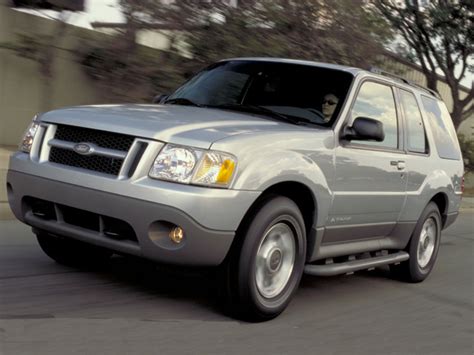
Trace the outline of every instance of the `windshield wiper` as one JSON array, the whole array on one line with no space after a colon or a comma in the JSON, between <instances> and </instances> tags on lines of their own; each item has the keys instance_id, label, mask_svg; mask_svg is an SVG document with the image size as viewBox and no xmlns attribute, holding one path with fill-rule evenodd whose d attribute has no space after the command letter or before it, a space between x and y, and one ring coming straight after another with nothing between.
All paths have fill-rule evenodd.
<instances>
[{"instance_id":1,"label":"windshield wiper","mask_svg":"<svg viewBox=\"0 0 474 355\"><path fill-rule=\"evenodd\" d=\"M233 110L237 111L253 113L266 115L286 122L298 125L303 121L306 122L306 120L302 118L292 119L291 116L287 116L262 106L256 105L231 104L230 104L223 104L219 105L211 105L206 107Z\"/></svg>"},{"instance_id":2,"label":"windshield wiper","mask_svg":"<svg viewBox=\"0 0 474 355\"><path fill-rule=\"evenodd\" d=\"M194 102L193 101L186 98L172 98L167 100L166 101L165 99L164 104L172 104L179 105L192 106L201 107L203 106L199 104Z\"/></svg>"}]
</instances>

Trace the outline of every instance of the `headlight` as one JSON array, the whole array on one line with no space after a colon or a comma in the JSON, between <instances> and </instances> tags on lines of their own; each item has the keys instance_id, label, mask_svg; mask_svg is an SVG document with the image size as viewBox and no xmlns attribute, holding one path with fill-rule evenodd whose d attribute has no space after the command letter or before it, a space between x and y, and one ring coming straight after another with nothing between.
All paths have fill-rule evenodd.
<instances>
[{"instance_id":1,"label":"headlight","mask_svg":"<svg viewBox=\"0 0 474 355\"><path fill-rule=\"evenodd\" d=\"M156 158L150 171L149 176L154 178L179 182L184 183L189 183L192 177L193 171L202 153L200 151L189 148L171 145L166 145Z\"/></svg>"},{"instance_id":2,"label":"headlight","mask_svg":"<svg viewBox=\"0 0 474 355\"><path fill-rule=\"evenodd\" d=\"M35 116L32 122L29 126L25 132L22 140L19 146L19 150L24 152L26 153L30 153L33 142L39 126L39 121L37 121L37 116Z\"/></svg>"},{"instance_id":3,"label":"headlight","mask_svg":"<svg viewBox=\"0 0 474 355\"><path fill-rule=\"evenodd\" d=\"M173 145L166 145L159 154L155 160L149 174L150 177L158 179L183 183L209 186L224 187L228 187L232 180L237 163L236 158L229 154L213 151L207 151L199 149Z\"/></svg>"}]
</instances>

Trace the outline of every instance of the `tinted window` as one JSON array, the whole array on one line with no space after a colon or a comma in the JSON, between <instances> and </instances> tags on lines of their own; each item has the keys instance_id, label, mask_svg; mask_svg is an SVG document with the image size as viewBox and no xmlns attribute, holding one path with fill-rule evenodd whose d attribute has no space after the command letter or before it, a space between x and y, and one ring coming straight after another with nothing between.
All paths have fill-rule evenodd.
<instances>
[{"instance_id":1,"label":"tinted window","mask_svg":"<svg viewBox=\"0 0 474 355\"><path fill-rule=\"evenodd\" d=\"M226 109L233 109L228 105L260 106L286 116L300 118L301 120L328 126L332 125L342 106L353 78L352 74L337 70L309 65L258 61L237 61L221 62L211 66L202 71L172 94L168 99L182 98L207 107L216 108L227 105ZM326 99L330 94L331 102Z\"/></svg>"},{"instance_id":2,"label":"tinted window","mask_svg":"<svg viewBox=\"0 0 474 355\"><path fill-rule=\"evenodd\" d=\"M385 138L383 142L361 141L354 140L352 142L396 149L398 146L398 127L396 111L393 93L391 87L373 82L365 82L362 86L358 94L356 101L352 110L352 118L365 117L375 119L383 123L383 129L385 134Z\"/></svg>"},{"instance_id":3,"label":"tinted window","mask_svg":"<svg viewBox=\"0 0 474 355\"><path fill-rule=\"evenodd\" d=\"M414 95L407 91L401 89L401 99L403 110L405 117L407 125L407 133L408 150L415 152L424 153L427 151L426 138L424 127L420 110Z\"/></svg>"},{"instance_id":4,"label":"tinted window","mask_svg":"<svg viewBox=\"0 0 474 355\"><path fill-rule=\"evenodd\" d=\"M232 104L238 104L241 98L243 90L250 76L248 73L244 73L228 70L223 67L214 71L213 75L199 75L190 80L187 84L178 90L172 97L184 97L198 103L205 103L209 105Z\"/></svg>"},{"instance_id":5,"label":"tinted window","mask_svg":"<svg viewBox=\"0 0 474 355\"><path fill-rule=\"evenodd\" d=\"M444 103L443 103L438 100L424 96L422 96L422 100L424 108L428 116L428 120L433 132L438 153L441 158L458 160L461 158L456 133L454 129L450 115Z\"/></svg>"}]
</instances>

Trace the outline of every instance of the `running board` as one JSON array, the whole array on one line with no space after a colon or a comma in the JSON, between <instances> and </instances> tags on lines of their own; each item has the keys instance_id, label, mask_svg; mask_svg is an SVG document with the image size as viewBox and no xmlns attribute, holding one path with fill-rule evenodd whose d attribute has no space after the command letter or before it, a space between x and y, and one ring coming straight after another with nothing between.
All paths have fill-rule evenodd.
<instances>
[{"instance_id":1,"label":"running board","mask_svg":"<svg viewBox=\"0 0 474 355\"><path fill-rule=\"evenodd\" d=\"M317 265L307 264L304 269L304 273L315 276L332 276L342 274L352 273L356 271L374 268L385 265L400 263L409 259L409 254L405 252L401 251L396 253L387 255L356 260L340 263L336 263L321 265Z\"/></svg>"}]
</instances>

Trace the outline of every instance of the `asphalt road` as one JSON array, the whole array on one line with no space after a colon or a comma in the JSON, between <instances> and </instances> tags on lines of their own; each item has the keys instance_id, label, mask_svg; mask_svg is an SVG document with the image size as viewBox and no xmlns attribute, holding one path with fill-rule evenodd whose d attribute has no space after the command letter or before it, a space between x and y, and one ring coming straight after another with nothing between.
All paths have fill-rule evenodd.
<instances>
[{"instance_id":1,"label":"asphalt road","mask_svg":"<svg viewBox=\"0 0 474 355\"><path fill-rule=\"evenodd\" d=\"M257 324L238 322L223 315L219 308L212 277L198 273L170 270L122 257L113 258L103 271L81 271L56 264L41 252L30 230L16 221L0 222L0 354L150 354L154 353L205 354L252 354L256 353L321 354L474 354L474 304L473 273L474 211L462 213L456 224L444 232L437 265L430 277L421 284L407 284L391 279L384 269L331 278L304 277L298 293L286 311L274 321Z\"/></svg>"}]
</instances>

